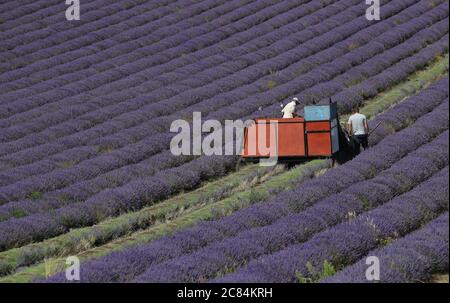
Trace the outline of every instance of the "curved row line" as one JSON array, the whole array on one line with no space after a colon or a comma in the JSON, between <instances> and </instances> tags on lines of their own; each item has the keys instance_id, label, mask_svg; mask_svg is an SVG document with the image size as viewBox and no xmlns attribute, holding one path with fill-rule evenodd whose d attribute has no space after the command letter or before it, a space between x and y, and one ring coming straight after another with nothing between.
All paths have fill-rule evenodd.
<instances>
[{"instance_id":1,"label":"curved row line","mask_svg":"<svg viewBox=\"0 0 450 303\"><path fill-rule=\"evenodd\" d=\"M184 21L182 16L172 9L163 6L155 9L145 9L148 7L134 6L139 11L142 7L146 10L141 16L144 20L140 20L139 16L129 15L133 10L123 13L123 9L120 4L106 5L104 9L96 10L87 13L87 23L82 26L74 27L70 27L68 31L64 31L57 34L42 38L18 47L5 53L6 57L12 61L8 64L17 67L23 67L31 62L38 60L49 59L51 55L55 56L61 54L62 51L71 51L76 50L68 37L73 37L74 40L85 43L79 46L89 46L98 41L98 38L108 39L107 33L115 33L115 36L124 36L126 31L132 37L133 27L127 25L130 21L124 22L124 17L135 18L141 23L137 27L141 27L147 19L149 26L156 25L148 28L154 30L161 30L168 26L167 30L169 35L174 32L169 31L170 27L175 27L180 22L186 23L184 28L178 27L179 31L189 28L189 21L195 25L195 23L204 21L203 19L197 20L193 19L194 16L206 12L210 9L216 9L224 6L222 2L215 0L195 3L186 10L187 14ZM56 15L54 19L49 18L48 23L52 25L65 19L64 14ZM117 22L110 24L111 28L104 22L97 20L102 17L111 20L118 18ZM45 44L46 39L50 38L51 45ZM37 52L41 55L32 57L32 52ZM170 20L172 16L176 16L171 24ZM40 51L46 47L47 53ZM104 4L108 2L103 0Z\"/></svg>"},{"instance_id":2,"label":"curved row line","mask_svg":"<svg viewBox=\"0 0 450 303\"><path fill-rule=\"evenodd\" d=\"M8 29L1 32L0 37L6 44L1 46L7 51L12 50L18 46L26 44L41 39L45 39L54 34L60 35L64 31L74 38L79 37L74 35L80 34L79 28L88 23L92 25L100 20L104 18L111 18L115 23L108 24L113 25L118 22L122 21L124 17L133 18L141 18L143 14L153 11L158 15L154 17L160 18L169 14L180 13L173 10L174 2L171 0L166 0L152 1L152 3L144 3L133 0L123 0L119 3L112 3L106 0L95 0L83 5L82 11L83 15L83 23L73 22L68 22L64 17L64 12L67 7L60 2L51 8L43 9L39 10L39 16L32 15L28 17L33 22L25 22L20 19L15 19L13 24L4 23L8 25ZM191 5L200 2L197 0L183 0L177 2L187 8ZM99 27L94 27L89 30L94 30ZM36 19L41 19L37 23ZM46 14L45 18L41 17ZM59 28L59 31L54 30Z\"/></svg>"},{"instance_id":3,"label":"curved row line","mask_svg":"<svg viewBox=\"0 0 450 303\"><path fill-rule=\"evenodd\" d=\"M44 0L32 1L34 3L26 3L26 1L32 2L29 0L23 1L10 1L6 3L1 3L1 11L0 18L5 21L2 23L0 28L2 28L10 22L10 20L19 20L23 22L22 18L26 18L36 12L47 8L55 5L59 0L52 0L48 1Z\"/></svg>"},{"instance_id":4,"label":"curved row line","mask_svg":"<svg viewBox=\"0 0 450 303\"><path fill-rule=\"evenodd\" d=\"M74 40L82 39L85 43L84 47L66 49L63 53L60 45L53 46L57 52L50 58L29 58L29 62L23 62L13 70L11 70L4 74L2 82L11 82L0 86L7 92L20 89L24 85L36 85L41 92L50 84L57 85L62 81L47 81L47 86L40 82L59 76L61 69L68 67L69 75L59 78L73 81L77 80L75 71L79 69L86 70L90 72L106 70L99 63L115 58L135 57L136 55L145 56L149 41L157 42L156 38L162 39L171 37L181 31L185 31L199 24L209 18L214 20L217 15L216 11L223 6L223 2L208 1L207 3L195 4L194 9L187 9L181 13L176 13L168 7L160 8L167 14L162 16L157 10L150 10L140 17L131 15L129 10L121 11L120 15L126 14L116 22L104 23L113 18L107 16L98 22L96 14L90 18L96 20L78 29L75 33L63 32L56 36L52 36L52 40ZM224 7L223 15L231 13L229 7ZM48 74L49 69L55 69L55 75ZM131 53L140 48L140 52ZM138 24L130 24L132 20ZM14 91L8 95L14 96ZM115 67L110 64L107 68ZM45 48L46 52L52 48ZM176 30L170 30L173 26ZM65 45L71 41L65 41ZM96 67L95 69L88 67Z\"/></svg>"}]
</instances>

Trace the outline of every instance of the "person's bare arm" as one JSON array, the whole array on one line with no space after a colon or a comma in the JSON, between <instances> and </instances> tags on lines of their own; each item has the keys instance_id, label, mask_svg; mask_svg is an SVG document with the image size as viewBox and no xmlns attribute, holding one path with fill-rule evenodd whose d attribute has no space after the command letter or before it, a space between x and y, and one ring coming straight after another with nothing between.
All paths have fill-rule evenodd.
<instances>
[{"instance_id":1,"label":"person's bare arm","mask_svg":"<svg viewBox=\"0 0 450 303\"><path fill-rule=\"evenodd\" d=\"M364 125L366 134L369 134L369 127L367 119L364 120Z\"/></svg>"},{"instance_id":2,"label":"person's bare arm","mask_svg":"<svg viewBox=\"0 0 450 303\"><path fill-rule=\"evenodd\" d=\"M352 125L350 121L348 124L347 122L347 130L349 135L352 135Z\"/></svg>"}]
</instances>

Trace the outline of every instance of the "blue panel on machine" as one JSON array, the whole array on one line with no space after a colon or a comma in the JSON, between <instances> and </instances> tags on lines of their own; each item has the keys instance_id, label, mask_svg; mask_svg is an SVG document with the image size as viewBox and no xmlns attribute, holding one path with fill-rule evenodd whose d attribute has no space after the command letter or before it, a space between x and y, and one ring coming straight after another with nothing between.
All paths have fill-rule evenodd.
<instances>
[{"instance_id":1,"label":"blue panel on machine","mask_svg":"<svg viewBox=\"0 0 450 303\"><path fill-rule=\"evenodd\" d=\"M305 121L319 121L330 120L336 117L337 115L337 110L336 103L331 103L333 104L325 105L319 105L305 106L304 109L304 117Z\"/></svg>"}]
</instances>

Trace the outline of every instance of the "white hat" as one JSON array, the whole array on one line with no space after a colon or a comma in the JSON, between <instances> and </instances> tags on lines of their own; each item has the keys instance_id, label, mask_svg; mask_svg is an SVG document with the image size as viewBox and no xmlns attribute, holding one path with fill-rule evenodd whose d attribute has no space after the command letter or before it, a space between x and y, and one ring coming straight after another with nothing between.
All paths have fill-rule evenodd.
<instances>
[{"instance_id":1,"label":"white hat","mask_svg":"<svg viewBox=\"0 0 450 303\"><path fill-rule=\"evenodd\" d=\"M298 99L299 98L295 97L291 100L296 101L298 101Z\"/></svg>"}]
</instances>

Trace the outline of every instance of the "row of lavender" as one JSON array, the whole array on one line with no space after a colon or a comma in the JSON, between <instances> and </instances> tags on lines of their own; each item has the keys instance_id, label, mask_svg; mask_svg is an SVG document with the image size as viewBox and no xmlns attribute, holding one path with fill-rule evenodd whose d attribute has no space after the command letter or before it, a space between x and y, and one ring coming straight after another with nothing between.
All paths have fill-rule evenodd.
<instances>
[{"instance_id":1,"label":"row of lavender","mask_svg":"<svg viewBox=\"0 0 450 303\"><path fill-rule=\"evenodd\" d=\"M449 215L448 211L421 229L385 247L370 252L367 256L376 256L380 261L380 281L387 283L401 283L430 281L433 274L449 272ZM336 283L365 283L369 282L365 276L365 271L368 269L364 259L355 264L346 268L341 272L330 278L321 282ZM447 184L442 186L448 186L448 178Z\"/></svg>"},{"instance_id":2,"label":"row of lavender","mask_svg":"<svg viewBox=\"0 0 450 303\"><path fill-rule=\"evenodd\" d=\"M385 203L394 197L407 191L416 186L448 164L448 131L432 142L407 155L388 169L380 173L374 178L355 184L343 191L317 202L312 206L297 214L290 214L276 221L272 224L261 228L255 228L224 240L205 247L193 253L184 255L158 265L149 267L137 280L155 282L201 282L202 280L214 278L218 273L236 268L260 256L273 253L299 243L305 242L313 235L327 229L327 238L321 238L308 247L318 248L321 258L325 253L322 247L331 245L329 238L333 238L339 244L341 234L335 231L332 226L347 220L349 216L355 216ZM304 258L298 258L287 253L282 257L277 254L273 259L282 260L287 263L297 260L305 266ZM448 202L448 188L442 187L443 191L447 193L438 201L442 204ZM341 257L333 248L326 250L335 253L333 257L337 259ZM273 268L285 269L289 266L280 267L274 263ZM265 260L260 262L272 266L272 262ZM309 258L315 254L307 253ZM436 196L440 191L435 191ZM317 266L317 261L312 263Z\"/></svg>"},{"instance_id":3,"label":"row of lavender","mask_svg":"<svg viewBox=\"0 0 450 303\"><path fill-rule=\"evenodd\" d=\"M8 58L12 59L10 64L14 67L14 63L20 67L38 60L42 60L81 48L90 46L100 40L106 40L106 46L112 46L123 40L133 41L138 37L151 31L155 33L153 37L161 40L168 39L174 43L181 33L185 33L188 39L196 34L209 32L212 28L217 28L216 22L220 19L225 23L244 17L249 10L257 11L258 4L246 5L252 0L244 0L240 8L235 0L228 3L217 0L208 0L188 7L184 16L174 11L175 6L165 10L169 15L160 19L157 16L159 10L152 10L152 4L143 5L136 7L143 13L141 18L148 21L148 28L144 27L143 21L136 17L142 24L129 28L124 21L126 15L120 14L118 18L122 20L121 26L115 26L115 20L114 11L119 10L117 6L108 11L108 8L93 11L90 22L80 27L70 29L68 25L61 25L69 29L52 38L50 45L46 44L48 36L31 42L27 45L21 45L14 49L8 51ZM67 39L71 35L80 43L77 48L73 40ZM276 3L276 0L272 0L271 4L266 2L265 6ZM211 20L213 24L209 25L205 17ZM97 20L101 15L105 16L104 20ZM33 51L36 55L34 59L30 56ZM59 20L63 20L65 16L60 16ZM56 24L56 20L47 20ZM146 8L151 9L145 13ZM126 1L122 4L129 5ZM90 34L86 30L91 30ZM111 12L113 15L108 16Z\"/></svg>"},{"instance_id":4,"label":"row of lavender","mask_svg":"<svg viewBox=\"0 0 450 303\"><path fill-rule=\"evenodd\" d=\"M405 155L425 143L448 127L448 101L439 108L418 120L413 127L387 137L381 143L350 162L328 172L322 176L305 182L293 191L282 193L266 202L254 205L220 220L201 224L193 228L181 231L172 236L166 237L149 244L140 246L121 252L117 252L99 260L88 263L83 266L85 279L95 281L114 281L128 279L142 273L143 269L182 255L190 253L207 245L235 235L249 229L270 224L294 211L301 211L318 201L343 190L355 183L371 178L379 172L389 167ZM399 140L405 143L399 146Z\"/></svg>"},{"instance_id":5,"label":"row of lavender","mask_svg":"<svg viewBox=\"0 0 450 303\"><path fill-rule=\"evenodd\" d=\"M231 68L231 72L238 71L233 68L235 64L242 69L242 62L232 59L234 56L238 58L243 55L248 53L249 51L254 52L273 43L270 42L276 42L280 37L284 38L280 42L278 47L283 47L283 40L285 45L284 48L272 50L271 57L286 50L293 48L292 42L288 43L290 39L285 39L287 35L297 33L296 36L291 36L291 39L297 38L294 40L303 39L297 42L301 43L311 39L311 33L304 30L305 26L301 22L311 25L315 24L320 21L319 16L323 14L325 18L342 11L347 7L346 1L343 1L338 4L326 7L323 9L306 16L297 21L291 22L287 25L268 33L264 29L262 38L257 38L259 35L253 32L246 32L242 33L244 36L234 40L233 44L239 45L238 47L234 47L230 50L226 50L224 57L220 56L213 56L211 59L210 54L205 53L199 61L193 64L188 65L186 69L182 69L181 72L186 79L186 73L189 75L196 75L197 70L209 69L212 67L216 67L203 76L213 79L215 79L217 73L221 76ZM165 77L158 77L159 75L164 74L165 70L161 70L161 66L156 66L158 67L149 70L155 72L149 75L147 71L146 77L156 77L159 81L155 82L140 78L138 79L133 79L135 83L127 83L127 87L119 87L124 89L128 92L132 92L132 88L138 89L141 94L148 92L163 85L167 85L171 88L169 92L161 92L163 97L162 99L158 94L145 96L151 100L146 102L155 102L152 100L161 100L168 97L172 90L176 92L183 88L183 85L174 86L170 86L170 84L178 80L178 78L173 78L173 73L169 75L170 77L164 80ZM112 104L123 101L127 98L136 97L132 95L115 94L117 95L112 94L103 90L98 92L104 97L105 93ZM316 33L320 34L329 31L331 27L327 23L329 22L324 22L324 24L320 26L315 26L311 29ZM354 12L350 12L345 14L341 12L340 17L343 18L342 22L346 22L349 17L355 18ZM82 96L78 96L78 100L75 98L70 98L71 103L77 104L77 114L81 113L78 107L82 105L79 99ZM231 67L223 68L225 67L217 68L218 63L222 63L225 58L228 63L232 63ZM258 62L262 56L260 55L256 58L245 58L250 62ZM106 107L108 101L101 99L103 100L96 100L96 103L101 102L102 107ZM250 38L255 38L242 46L241 38L249 39ZM67 104L65 100L52 100L58 102L51 105L55 106L59 104ZM63 121L64 117L58 116L53 116L51 120ZM271 19L267 21L272 27L277 23ZM203 77L199 77L199 80L194 82L201 82L198 84L205 84ZM141 85L137 88L135 82L141 83L145 81L145 86ZM139 104L144 100L135 98L133 101ZM125 103L133 109L136 109L131 102ZM301 32L307 38L301 38L297 32ZM26 116L22 122L25 121L30 120L31 116ZM40 112L36 112L36 115L41 114L46 114L45 110ZM190 87L194 84L191 78L188 87ZM198 93L204 94L205 90L197 91L195 92ZM296 8L297 15L303 16ZM418 15L410 14L411 19L412 18ZM424 10L424 8L429 9L426 5L422 5ZM333 27L336 27L336 22L333 22ZM48 110L49 108L44 105L44 109ZM111 82L109 87L115 84ZM117 92L112 89L113 94ZM97 94L93 90L91 93ZM419 13L422 9L418 9ZM129 110L124 108L121 110ZM339 20L334 18L333 18L333 20ZM277 35L273 36L275 32ZM258 47L254 48L256 44ZM201 50L205 51L207 48Z\"/></svg>"},{"instance_id":6,"label":"row of lavender","mask_svg":"<svg viewBox=\"0 0 450 303\"><path fill-rule=\"evenodd\" d=\"M37 173L35 172L40 170L32 169L31 168L33 167L25 167L20 169L23 171L25 171L25 169L28 173L32 172ZM48 168L49 165L47 161L45 161L39 164L41 165ZM73 173L77 170L74 170L76 168L72 168L72 169L67 170L67 173ZM111 159L113 155L109 154L104 157L107 159ZM115 159L118 160L115 162L119 161L121 164L123 161L127 161L125 159L120 159L120 162L119 160ZM119 150L117 156L121 157L122 158L121 155L123 155L123 150L121 154L120 152L119 154ZM133 158L135 158L135 159L139 156L133 154ZM69 155L70 154L76 153L74 151L70 151ZM168 138L167 135L165 138L167 143ZM127 151L130 149L128 148L124 150ZM109 165L107 161L105 165ZM89 163L84 163L88 166ZM61 175L61 172L58 172L59 175ZM78 172L80 168L81 170L81 166L78 170ZM148 153L145 154L148 156ZM445 42L442 43L445 44ZM114 168L114 167L115 166L111 167ZM124 141L126 140L121 140Z\"/></svg>"},{"instance_id":7,"label":"row of lavender","mask_svg":"<svg viewBox=\"0 0 450 303\"><path fill-rule=\"evenodd\" d=\"M60 61L53 75L44 70L50 67L48 62L40 61L36 62L27 66L26 71L33 75L42 77L30 83L23 83L13 80L20 75L26 75L24 70L20 69L14 71L8 74L8 79L13 82L8 83L8 87L13 87L17 90L27 84L33 87L36 83L40 89L44 89L45 85L40 84L59 83L54 81L55 78L64 79L59 76L66 74L72 74L72 81L81 80L80 75L74 72L84 69L89 62L90 68L85 72L87 77L95 68L99 72L103 72L114 67L109 64L104 64L112 60L117 63L116 67L124 65L123 58L126 53L131 56L136 60L141 59L146 53L142 48L148 40L155 39L151 31L156 25L149 22L146 26L146 31L144 32L135 28L125 36L123 33L118 35L123 36L118 42L110 38L102 40L103 48L93 55L92 49L87 52L84 48L85 56L78 58L80 51L74 52L67 52L63 55L71 57L70 61L58 59L61 55L51 59ZM262 26L261 22L266 23L273 23L275 20L270 20L264 21L268 18L274 17L274 13L281 15L285 14L284 17L290 17L286 22L292 21L292 14L298 14L293 5L300 5L302 2L292 4L277 4L272 7L273 13L268 12L268 8L263 9L263 11L254 13L251 20L243 20L246 25L250 29L245 29L245 32ZM191 23L202 21L203 22L209 18L214 18L211 12L209 16L200 17L188 21ZM110 36L115 26L113 25L108 27ZM285 11L291 9L295 10L290 14L286 14ZM98 32L96 35L101 37L106 34ZM305 8L308 14L308 7L313 7L308 4ZM224 41L220 41L217 45L223 45ZM243 33L238 33L234 34L240 37ZM223 22L220 22L222 26L227 25ZM88 27L92 26L93 22L86 26ZM112 47L106 47L106 42ZM187 19L182 21L187 24ZM259 15L264 18L256 18ZM156 31L155 36L159 35ZM321 6L319 3L316 7ZM52 79L52 81L46 81Z\"/></svg>"},{"instance_id":8,"label":"row of lavender","mask_svg":"<svg viewBox=\"0 0 450 303\"><path fill-rule=\"evenodd\" d=\"M205 17L197 16L192 19L203 22L200 26L191 26L184 24L184 30L171 36L171 26L167 26L155 31L147 32L152 25L146 25L133 29L134 33L120 34L128 38L143 39L138 43L133 43L134 40L128 41L121 47L131 52L128 46L140 47L137 57L121 56L114 58L117 53L112 50L108 53L102 54L96 59L112 61L108 64L96 64L95 60L89 64L93 64L88 69L72 72L47 81L31 84L31 88L37 93L43 93L41 98L31 97L28 89L19 89L5 94L4 96L8 103L14 102L9 113L5 113L3 117L8 117L14 113L33 108L37 105L52 102L51 97L62 98L86 92L106 83L114 90L119 88L113 81L119 80L134 85L132 75L149 67L166 63L178 57L183 53L188 54L216 43L222 43L227 34L237 33L276 15L296 5L276 0L267 0L255 2L240 7L241 2L235 0L227 2L220 6L223 11L219 14L211 10L210 15ZM82 40L89 40L99 39L94 35L85 35L75 40L80 44L68 43L78 45L77 49L86 42ZM39 52L50 53L51 48L42 50L33 54L33 58L39 58ZM60 46L55 46L55 51L64 54L68 51ZM158 34L158 30L170 33L167 38ZM120 41L111 40L110 44L117 45L123 39L117 39ZM119 67L111 68L112 63L117 63ZM211 22L206 22L204 18L212 18ZM183 29L183 25L172 25ZM57 79L65 81L63 85ZM26 100L19 99L29 96ZM280 7L270 7L272 4ZM190 58L191 63L196 58ZM188 23L189 19L182 21ZM48 59L45 55L43 59Z\"/></svg>"},{"instance_id":9,"label":"row of lavender","mask_svg":"<svg viewBox=\"0 0 450 303\"><path fill-rule=\"evenodd\" d=\"M13 142L4 145L4 150L2 150L2 154L10 153L29 146L30 144L49 143L49 138L58 138L64 135L70 134L77 130L80 131L86 126L93 127L92 123L98 123L112 118L111 114L127 112L133 109L133 113L139 113L138 109L140 109L144 105L143 101L150 96L143 95L139 98L133 98L120 106L116 105L111 108L111 113L106 107L105 109L106 104L102 104L102 110L97 111L87 116L81 116L68 124L64 123L55 128L43 133L34 135L34 137L28 136L17 142ZM64 141L59 140L62 148L68 148L73 147L73 144L85 144L90 141L99 137L108 135L111 130L117 131L117 127L113 127L115 123L125 127L131 125L137 126L134 123L143 122L143 115L125 116L121 115L121 118L117 120L111 120L101 128L94 128L87 132L83 132L76 137L82 139L80 138L86 137L79 143L72 143L73 141L69 138L65 138ZM50 122L60 121L60 119L67 120L69 117L59 114L59 116L49 115L44 112L43 111L40 120L33 124L33 130L38 132L40 121L47 123ZM144 112L144 114L148 114L148 117L156 117L160 114L161 106L157 107L153 106ZM171 92L172 90L169 86L164 94L161 90L151 96L150 100L157 98L167 97L167 91ZM193 94L189 96L185 95L175 100L168 100L172 103L176 102L180 103L182 98L192 98ZM205 85L208 83L206 79L215 78L210 75L210 76L201 77L202 80L200 84ZM112 96L108 96L107 100L111 100L108 102L113 102L113 105L119 101ZM220 69L210 74L224 74L223 70ZM212 86L208 86L209 90L217 91L217 88L213 88ZM79 106L76 106L77 109L75 113L79 114ZM54 153L55 146L53 149L46 152ZM27 134L30 132L25 129L22 131ZM126 95L121 94L121 98L126 98ZM79 123L76 129L75 127L75 122ZM41 145L40 153L44 152ZM204 97L201 93L198 98ZM90 123L88 122L92 119L95 119ZM192 75L192 70L188 74ZM178 107L171 108L173 110ZM131 122L125 122L129 120Z\"/></svg>"},{"instance_id":10,"label":"row of lavender","mask_svg":"<svg viewBox=\"0 0 450 303\"><path fill-rule=\"evenodd\" d=\"M12 2L0 11L8 11L8 13L0 15L3 21L1 37L6 42L1 51L13 50L19 46L41 39L45 39L55 33L54 29L60 29L56 39L49 41L48 46L67 41L69 37L75 38L88 33L85 27L93 32L109 26L115 26L121 22L123 32L131 28L125 25L134 26L142 25L142 21L150 22L160 19L160 27L167 25L169 20L175 24L183 18L189 18L206 10L213 6L204 6L209 3L204 3L202 7L193 5L202 2L197 0L183 0L179 1L167 0L161 0L150 3L145 3L128 0L113 3L103 0L95 0L84 4L83 9L84 20L89 24L69 23L61 14L61 8L67 8L64 4L56 0L39 0L32 4L33 12L29 5L23 4L18 8L13 8ZM190 9L184 11L179 10L180 6ZM136 18L125 23L125 18ZM38 22L33 22L37 18L43 18ZM21 37L15 40L14 37Z\"/></svg>"},{"instance_id":11,"label":"row of lavender","mask_svg":"<svg viewBox=\"0 0 450 303\"><path fill-rule=\"evenodd\" d=\"M20 169L23 169L21 170L28 172L26 173L30 173L32 172L36 174L36 172L39 170L33 169L29 169L32 167L25 167ZM48 161L43 161L45 162L39 164L43 165L43 166L48 168L49 164ZM75 153L76 152L72 151L68 154L75 154ZM109 157L110 159L112 155L107 155L107 160ZM70 173L72 173L75 171L70 169ZM81 153L76 153L76 154L80 154ZM117 155L120 157L120 154ZM124 161L123 158L122 161ZM69 172L69 171L67 172L68 174ZM59 173L60 175L62 174L60 173ZM126 140L121 140L124 141ZM134 158L136 158L135 156ZM86 164L88 164L87 162Z\"/></svg>"},{"instance_id":12,"label":"row of lavender","mask_svg":"<svg viewBox=\"0 0 450 303\"><path fill-rule=\"evenodd\" d=\"M48 162L43 162L45 163L40 163L47 166L48 166ZM106 158L111 158L111 155L107 155ZM166 138L166 142L168 140L167 136ZM33 170L27 170L30 171L36 171L32 169ZM441 43L445 44L445 40L444 42ZM122 140L120 141L124 141L126 140ZM71 173L73 172L72 170ZM135 156L134 158L136 158ZM120 154L119 155L120 157Z\"/></svg>"},{"instance_id":13,"label":"row of lavender","mask_svg":"<svg viewBox=\"0 0 450 303\"><path fill-rule=\"evenodd\" d=\"M144 136L149 134L149 130L160 129L165 127L161 126L156 127L158 126L153 123L147 123L136 128L127 130L126 132L127 136L115 136L107 138L102 139L100 143L104 142L106 146L107 145L113 145L113 147L118 147L123 145L123 144L135 142L135 141L140 139ZM25 161L32 161L37 158L41 158L48 155L49 151L53 151L55 148L55 144L48 144L46 149L42 149L43 145L38 149L32 149L28 150L24 153L20 153L19 155L12 155L3 159L11 163L16 163L21 160L17 160L17 156L20 156L19 159L28 159ZM69 150L68 152L73 154L83 154L82 151L86 151L86 147L84 150L78 149L79 152L75 153L75 150ZM88 155L95 153L93 146L87 150L89 150ZM80 133L76 136L82 136L86 138L89 138L86 133ZM66 140L63 145L61 144L57 151L63 149L67 142ZM171 120L166 118L164 120L164 126L167 127L167 123ZM73 138L72 142L79 141L84 141L80 139L76 140ZM204 107L211 104L203 104ZM31 169L30 171L35 171L35 169ZM118 142L122 142L120 146ZM176 118L175 116L170 118ZM143 131L147 129L147 132ZM191 108L194 110L196 108ZM136 133L139 131L137 135Z\"/></svg>"},{"instance_id":14,"label":"row of lavender","mask_svg":"<svg viewBox=\"0 0 450 303\"><path fill-rule=\"evenodd\" d=\"M448 166L427 181L407 193L397 197L372 211L366 212L356 218L321 232L305 243L287 247L275 253L250 262L244 267L231 274L215 280L221 282L299 282L299 277L313 279L315 274L320 271L325 261L330 262L335 268L340 268L358 261L370 251L388 240L397 239L420 227L443 212L448 211L449 192L448 188L449 176ZM167 279L171 277L160 273L153 278L150 271L146 274L137 279L143 281L154 279ZM410 164L415 160L421 160L421 165L414 168L423 169L431 161L424 155L404 164ZM438 252L440 261L447 257L447 267L448 265L448 249ZM380 272L390 277L386 262L380 266ZM420 259L416 255L409 265L414 267ZM398 280L407 278L393 269ZM362 270L359 274L359 280L366 275ZM428 176L436 167L428 171L423 176ZM414 174L418 175L422 172L414 170ZM178 281L183 281L183 277L174 279ZM392 178L383 181L388 182L396 179ZM403 171L408 170L408 166L404 166ZM448 149L448 131L446 137ZM427 151L436 151L435 147ZM434 262L430 262L427 266L432 266ZM389 256L394 257L396 252ZM411 256L411 251L407 255Z\"/></svg>"},{"instance_id":15,"label":"row of lavender","mask_svg":"<svg viewBox=\"0 0 450 303\"><path fill-rule=\"evenodd\" d=\"M188 164L179 168L171 169L146 180L131 183L130 186L120 188L114 192L108 191L102 195L97 195L85 202L81 202L62 207L52 213L41 213L18 219L11 219L0 223L0 229L4 234L4 248L14 245L26 243L32 240L37 240L50 237L65 232L68 228L93 224L109 216L113 216L124 211L138 209L146 204L166 197L171 194L173 189L191 188L200 181L199 173L214 174L225 172L223 162L227 160L229 166L234 164L234 160L230 157L206 157L202 159L195 160ZM422 98L413 98L408 102L399 105L397 115L401 117L408 116L413 120L425 113L441 102L448 94L447 77L428 90L429 96L434 93L436 97L424 103ZM386 127L376 130L381 133L378 138L382 137L392 124L391 130L405 127L408 122L400 123L390 118L385 120ZM420 104L412 111L406 104ZM14 207L3 209L10 213L14 213ZM33 205L30 209L40 206ZM27 207L25 203L21 207ZM383 119L382 115L379 119Z\"/></svg>"},{"instance_id":16,"label":"row of lavender","mask_svg":"<svg viewBox=\"0 0 450 303\"><path fill-rule=\"evenodd\" d=\"M92 191L85 187L84 191L78 190L79 188L71 186L64 190L58 191L53 194L53 198L46 201L41 199L39 201L27 200L16 203L10 203L1 208L11 213L7 215L3 212L6 218L13 213L18 214L22 213L25 214L41 210L55 207L58 205L65 205L57 199L63 196L68 200L76 195L78 199L83 199L88 198L85 193L92 193ZM130 174L129 169L126 174L120 175L113 173L106 176L106 178L98 178L93 180L98 180L99 183L88 181L82 182L92 188L97 186L100 188L106 184L113 182L111 180L120 180L125 181L130 179L127 176L134 176L134 174ZM161 157L156 157L156 161L146 160L141 164L147 164L152 163L151 167L155 169L167 164L180 163L188 159L173 158L171 160L170 154L166 153ZM422 94L421 97L429 99L430 97ZM441 97L438 97L434 100L439 101ZM115 182L115 184L120 185L120 181ZM24 210L23 205L28 205ZM425 103L426 104L432 105L432 103ZM40 207L35 208L37 204ZM368 62L372 64L372 61ZM36 210L32 211L32 209L36 209Z\"/></svg>"}]
</instances>

